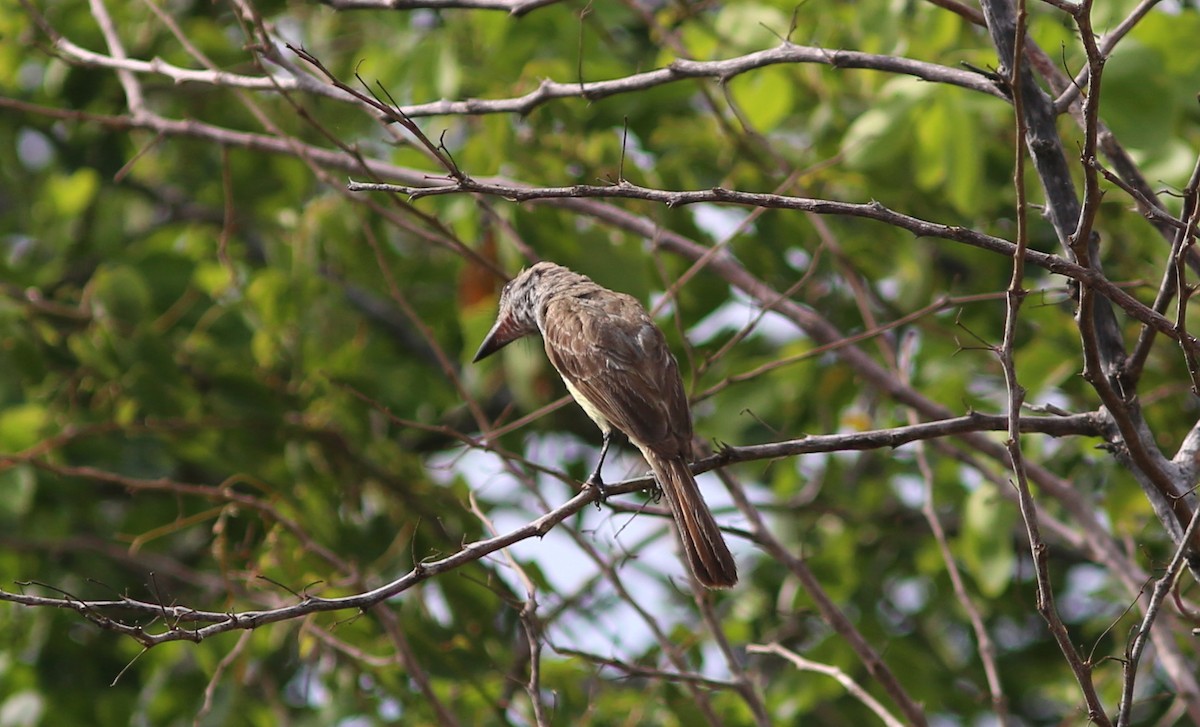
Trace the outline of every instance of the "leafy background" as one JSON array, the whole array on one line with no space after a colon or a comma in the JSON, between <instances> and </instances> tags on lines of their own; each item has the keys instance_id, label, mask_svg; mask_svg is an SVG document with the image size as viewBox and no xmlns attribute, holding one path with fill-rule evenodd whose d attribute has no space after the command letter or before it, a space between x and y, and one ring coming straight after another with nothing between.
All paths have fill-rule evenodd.
<instances>
[{"instance_id":1,"label":"leafy background","mask_svg":"<svg viewBox=\"0 0 1200 727\"><path fill-rule=\"evenodd\" d=\"M346 178L369 180L362 158L407 171L406 184L446 184L446 168L411 134L344 96L282 44L305 48L338 79L408 107L440 100L514 98L548 80L568 84L626 78L684 59L722 60L792 43L987 70L999 67L988 33L944 2L557 3L501 11L472 8L359 9L299 2L2 2L0 39L0 574L5 592L95 600L128 598L233 613L362 592L479 539L518 527L569 500L596 457L599 435L575 406L541 409L565 394L535 341L506 350L499 363L467 364L494 315L496 285L536 254L653 304L683 367L701 437L737 446L908 425L914 410L786 315L768 311L716 268L698 268L662 235L683 236L832 324L856 349L948 411L1005 414L1009 401L1000 359L1010 258L861 217L729 205L576 198L644 221L642 234L587 205L462 194L421 198L346 191ZM747 647L773 643L840 671L910 723L782 561L763 549L724 485L732 478L788 550L799 557L931 724L1063 724L1089 719L1075 676L1035 607L1035 568L1006 462L961 438L904 447L758 459L700 478L737 554L744 581L734 592L704 595L689 584L662 517L635 513L642 495L582 509L553 531L432 578L370 610L323 613L151 650L70 610L6 603L0 623L0 725L67 724L862 724L880 717L841 682ZM581 90L518 113L413 114L413 122L472 178L502 177L537 186L632 184L663 190L729 189L883 205L911 216L1016 240L1013 106L991 94L871 69L787 62L723 78L683 79L589 100ZM1059 612L1107 710L1116 710L1130 635L1147 607L1139 592L1177 550L1127 468L1097 431L1022 437L1026 457L1071 487L1070 503L1035 487ZM1163 4L1138 20L1106 59L1101 116L1173 215L1194 199L1200 16L1193 4ZM1012 352L1028 404L1070 412L1096 412L1101 402L1086 380L1068 280L1030 265ZM1195 643L1186 617L1194 590L1187 574L1140 672L1133 723L1170 724L1196 718ZM1148 306L1170 261L1171 246L1121 189L1107 183L1096 223L1106 275ZM1136 392L1156 444L1169 453L1183 444L1199 413L1180 348L1160 335ZM1055 6L1030 3L1029 36L1070 76L1087 65L1075 22ZM930 495L966 594L994 643L995 684L922 504ZM1030 168L1029 248L1056 254L1059 243ZM107 14L129 58L202 72L188 83L155 69L123 77L103 21ZM1091 7L1091 25L1103 34L1155 3L1118 2ZM1084 129L1065 114L1057 124L1078 185ZM309 86L239 88L209 70L255 79L305 77ZM107 616L157 632L190 625L113 610ZM640 476L645 466L625 449L607 476ZM538 415L496 437L489 431L535 411ZM1141 327L1120 318L1130 346Z\"/></svg>"}]
</instances>

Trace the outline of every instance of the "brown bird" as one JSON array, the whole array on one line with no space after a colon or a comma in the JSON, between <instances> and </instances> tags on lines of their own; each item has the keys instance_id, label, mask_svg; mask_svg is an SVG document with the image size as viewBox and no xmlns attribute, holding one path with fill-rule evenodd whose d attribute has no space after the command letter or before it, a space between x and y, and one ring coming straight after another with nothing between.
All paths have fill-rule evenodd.
<instances>
[{"instance_id":1,"label":"brown bird","mask_svg":"<svg viewBox=\"0 0 1200 727\"><path fill-rule=\"evenodd\" d=\"M604 434L600 460L586 482L603 490L601 470L614 428L624 433L648 461L674 518L688 562L698 581L708 588L729 588L737 583L736 564L688 466L693 431L689 407L676 361L669 350L664 336L636 298L604 288L586 277L554 263L540 262L523 271L502 289L497 320L473 359L477 362L523 336L541 332L548 357L574 398Z\"/></svg>"}]
</instances>

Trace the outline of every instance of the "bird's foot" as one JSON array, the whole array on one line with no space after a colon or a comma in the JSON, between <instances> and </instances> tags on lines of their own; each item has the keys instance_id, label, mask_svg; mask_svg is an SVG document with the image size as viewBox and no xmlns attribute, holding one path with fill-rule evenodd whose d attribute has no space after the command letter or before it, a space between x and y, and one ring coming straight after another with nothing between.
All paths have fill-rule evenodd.
<instances>
[{"instance_id":1,"label":"bird's foot","mask_svg":"<svg viewBox=\"0 0 1200 727\"><path fill-rule=\"evenodd\" d=\"M649 500L655 504L659 504L661 501L664 494L661 486L654 474L653 470L648 470L644 476L653 480L653 484L647 489Z\"/></svg>"},{"instance_id":2,"label":"bird's foot","mask_svg":"<svg viewBox=\"0 0 1200 727\"><path fill-rule=\"evenodd\" d=\"M595 502L597 509L601 509L602 504L607 500L611 493L603 481L598 472L591 474L584 483L585 487L590 487L595 489L599 495Z\"/></svg>"}]
</instances>

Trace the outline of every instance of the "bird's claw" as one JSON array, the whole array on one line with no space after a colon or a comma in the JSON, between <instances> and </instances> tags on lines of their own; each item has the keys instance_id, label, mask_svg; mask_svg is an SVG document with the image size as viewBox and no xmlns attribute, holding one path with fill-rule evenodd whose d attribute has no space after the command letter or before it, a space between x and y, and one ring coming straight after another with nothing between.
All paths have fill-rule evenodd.
<instances>
[{"instance_id":1,"label":"bird's claw","mask_svg":"<svg viewBox=\"0 0 1200 727\"><path fill-rule=\"evenodd\" d=\"M645 473L645 477L652 480L652 485L647 490L649 500L655 504L660 503L664 494L662 488L655 475L652 469Z\"/></svg>"},{"instance_id":2,"label":"bird's claw","mask_svg":"<svg viewBox=\"0 0 1200 727\"><path fill-rule=\"evenodd\" d=\"M598 497L595 502L597 509L600 509L602 504L607 500L611 493L597 472L592 474L584 483L585 487L590 487L595 489L598 493Z\"/></svg>"}]
</instances>

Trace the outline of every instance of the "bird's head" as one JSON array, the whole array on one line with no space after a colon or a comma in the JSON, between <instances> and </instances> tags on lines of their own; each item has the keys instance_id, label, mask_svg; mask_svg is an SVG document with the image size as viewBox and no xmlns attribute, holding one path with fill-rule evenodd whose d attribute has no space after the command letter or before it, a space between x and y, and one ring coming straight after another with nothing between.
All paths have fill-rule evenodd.
<instances>
[{"instance_id":1,"label":"bird's head","mask_svg":"<svg viewBox=\"0 0 1200 727\"><path fill-rule=\"evenodd\" d=\"M540 262L524 270L506 284L501 293L496 322L483 341L472 362L478 362L516 340L539 330L538 312L542 301L546 296L549 289L546 283L557 275L570 274L567 269L553 263Z\"/></svg>"}]
</instances>

